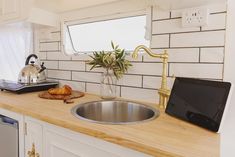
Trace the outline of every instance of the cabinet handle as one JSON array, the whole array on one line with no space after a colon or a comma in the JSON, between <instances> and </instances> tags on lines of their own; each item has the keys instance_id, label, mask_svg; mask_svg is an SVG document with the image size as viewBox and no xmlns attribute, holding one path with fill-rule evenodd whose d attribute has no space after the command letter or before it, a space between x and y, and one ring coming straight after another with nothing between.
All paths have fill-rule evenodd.
<instances>
[{"instance_id":1,"label":"cabinet handle","mask_svg":"<svg viewBox=\"0 0 235 157\"><path fill-rule=\"evenodd\" d=\"M36 153L35 146L34 142L32 145L32 150L30 151L28 151L27 155L28 153L28 157L40 157L39 153Z\"/></svg>"}]
</instances>

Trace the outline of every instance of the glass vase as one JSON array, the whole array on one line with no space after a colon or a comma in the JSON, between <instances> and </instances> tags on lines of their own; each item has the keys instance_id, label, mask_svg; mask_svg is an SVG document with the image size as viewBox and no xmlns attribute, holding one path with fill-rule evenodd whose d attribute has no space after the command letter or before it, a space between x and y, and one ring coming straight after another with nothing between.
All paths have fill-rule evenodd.
<instances>
[{"instance_id":1,"label":"glass vase","mask_svg":"<svg viewBox=\"0 0 235 157\"><path fill-rule=\"evenodd\" d=\"M107 70L109 69L105 70L105 73L104 71L101 77L101 85L100 94L102 99L111 100L111 99L115 99L116 97L116 88L117 80L112 70Z\"/></svg>"}]
</instances>

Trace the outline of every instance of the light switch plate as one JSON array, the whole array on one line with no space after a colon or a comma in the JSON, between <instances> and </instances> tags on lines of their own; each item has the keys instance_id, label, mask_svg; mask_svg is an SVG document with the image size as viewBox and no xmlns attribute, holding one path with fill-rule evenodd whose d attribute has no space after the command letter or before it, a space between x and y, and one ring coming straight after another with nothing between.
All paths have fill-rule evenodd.
<instances>
[{"instance_id":1,"label":"light switch plate","mask_svg":"<svg viewBox=\"0 0 235 157\"><path fill-rule=\"evenodd\" d=\"M195 27L206 26L208 23L208 17L209 13L208 12L208 8L206 7L197 7L199 8L195 8L185 9L182 13L182 26L185 27Z\"/></svg>"}]
</instances>

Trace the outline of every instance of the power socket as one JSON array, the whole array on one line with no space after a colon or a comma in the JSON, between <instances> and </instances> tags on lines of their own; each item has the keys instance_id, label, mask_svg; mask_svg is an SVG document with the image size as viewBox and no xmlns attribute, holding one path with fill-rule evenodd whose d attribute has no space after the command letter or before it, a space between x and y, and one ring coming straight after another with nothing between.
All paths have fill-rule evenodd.
<instances>
[{"instance_id":1,"label":"power socket","mask_svg":"<svg viewBox=\"0 0 235 157\"><path fill-rule=\"evenodd\" d=\"M201 7L197 8L193 8L187 9L182 12L182 26L185 27L195 27L206 26L208 23L208 17L209 13L208 12L208 8L206 7Z\"/></svg>"}]
</instances>

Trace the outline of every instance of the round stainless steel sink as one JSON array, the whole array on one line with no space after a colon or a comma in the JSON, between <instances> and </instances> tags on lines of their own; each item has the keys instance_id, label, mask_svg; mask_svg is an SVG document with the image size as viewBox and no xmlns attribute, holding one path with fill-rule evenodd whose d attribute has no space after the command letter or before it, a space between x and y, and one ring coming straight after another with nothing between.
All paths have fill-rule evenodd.
<instances>
[{"instance_id":1,"label":"round stainless steel sink","mask_svg":"<svg viewBox=\"0 0 235 157\"><path fill-rule=\"evenodd\" d=\"M152 120L159 116L159 111L154 108L151 107L146 105L133 102L117 100L118 101L97 101L80 104L72 108L72 114L78 118L84 120L96 123L109 124L127 124L144 122Z\"/></svg>"}]
</instances>

